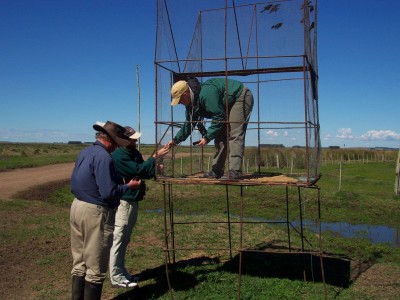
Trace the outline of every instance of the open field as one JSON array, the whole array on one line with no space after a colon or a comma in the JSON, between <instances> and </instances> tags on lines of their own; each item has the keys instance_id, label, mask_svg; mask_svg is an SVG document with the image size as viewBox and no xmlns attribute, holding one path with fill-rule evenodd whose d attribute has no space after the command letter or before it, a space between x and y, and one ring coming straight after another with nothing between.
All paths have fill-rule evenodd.
<instances>
[{"instance_id":1,"label":"open field","mask_svg":"<svg viewBox=\"0 0 400 300\"><path fill-rule=\"evenodd\" d=\"M3 270L0 281L0 299L70 299L70 279L69 274L71 265L68 216L69 206L72 199L68 187L68 178L22 190L10 200L0 200L0 264ZM348 287L330 285L324 286L319 280L306 282L301 279L292 279L287 276L268 275L250 274L242 276L241 294L244 299L397 299L400 292L400 249L383 244L373 244L362 236L346 239L327 232L322 235L323 251L357 262L360 269ZM341 187L339 192L339 165L335 163L324 163L322 167L322 178L318 183L321 187L322 217L323 221L392 226L398 228L400 221L400 198L393 193L395 160L374 162L370 160L356 160L343 162ZM148 180L149 191L141 205L138 222L127 256L127 265L131 271L141 277L140 287L131 291L111 288L107 280L103 293L103 299L170 299L165 273L163 246L163 205L161 184ZM237 274L229 268L225 253L209 253L205 251L197 251L193 253L179 253L177 258L181 261L172 274L175 299L235 299L237 295ZM180 217L195 221L203 216L210 218L224 217L224 194L219 187L198 187L182 186L175 190L179 199ZM268 198L256 189L249 188L246 192L253 200L254 207L249 211L249 215L265 218L277 218L282 211L279 189L268 189ZM266 234L267 227L254 227L253 236L260 244L266 237L277 241L282 238L278 229ZM196 242L190 239L195 231L203 229L188 228L179 239L188 244ZM225 236L224 229L216 228L210 241L216 243ZM35 168L27 178L39 177Z\"/></svg>"}]
</instances>

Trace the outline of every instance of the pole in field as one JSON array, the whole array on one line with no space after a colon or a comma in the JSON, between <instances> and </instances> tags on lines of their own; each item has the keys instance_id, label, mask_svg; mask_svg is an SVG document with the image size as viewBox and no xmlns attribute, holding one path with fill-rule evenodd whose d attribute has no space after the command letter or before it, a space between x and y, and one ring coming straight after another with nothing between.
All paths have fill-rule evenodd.
<instances>
[{"instance_id":1,"label":"pole in field","mask_svg":"<svg viewBox=\"0 0 400 300\"><path fill-rule=\"evenodd\" d=\"M136 75L137 81L138 99L138 132L141 132L140 123L140 91L139 74L139 68L137 64L136 67ZM140 139L138 139L137 143L137 147L140 152Z\"/></svg>"},{"instance_id":2,"label":"pole in field","mask_svg":"<svg viewBox=\"0 0 400 300\"><path fill-rule=\"evenodd\" d=\"M396 169L396 173L395 188L395 194L398 195L400 194L400 149L399 147L399 151L397 159Z\"/></svg>"}]
</instances>

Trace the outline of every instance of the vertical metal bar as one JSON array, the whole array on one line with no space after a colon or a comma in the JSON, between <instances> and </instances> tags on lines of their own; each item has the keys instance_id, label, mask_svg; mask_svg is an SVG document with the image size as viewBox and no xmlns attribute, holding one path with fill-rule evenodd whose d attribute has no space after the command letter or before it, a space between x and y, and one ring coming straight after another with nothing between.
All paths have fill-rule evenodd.
<instances>
[{"instance_id":1,"label":"vertical metal bar","mask_svg":"<svg viewBox=\"0 0 400 300\"><path fill-rule=\"evenodd\" d=\"M174 214L173 195L172 184L169 184L169 206L170 224L171 239L172 249L172 253L173 261L174 265L176 263L175 246L175 240L174 221Z\"/></svg>"},{"instance_id":2,"label":"vertical metal bar","mask_svg":"<svg viewBox=\"0 0 400 300\"><path fill-rule=\"evenodd\" d=\"M309 149L310 145L309 144L308 130L309 123L308 125L308 120L307 85L307 65L306 67L307 61L307 36L309 36L307 32L308 28L309 18L307 13L308 7L308 0L303 0L303 21L304 19L303 26L303 52L304 50L303 57L303 84L304 106L304 114L305 136L305 147L306 155L305 159L307 183L310 181ZM307 20L306 18L307 15Z\"/></svg>"},{"instance_id":3,"label":"vertical metal bar","mask_svg":"<svg viewBox=\"0 0 400 300\"><path fill-rule=\"evenodd\" d=\"M320 196L321 192L320 191L320 187L317 187L317 200L318 218L318 229L319 243L319 247L322 252L322 239L321 234L322 236L321 219L321 211Z\"/></svg>"},{"instance_id":4,"label":"vertical metal bar","mask_svg":"<svg viewBox=\"0 0 400 300\"><path fill-rule=\"evenodd\" d=\"M163 190L164 209L164 244L165 250L168 256L168 263L170 263L169 251L168 232L167 212L169 211L167 204L167 200L166 183L165 181L162 182Z\"/></svg>"},{"instance_id":5,"label":"vertical metal bar","mask_svg":"<svg viewBox=\"0 0 400 300\"><path fill-rule=\"evenodd\" d=\"M241 59L242 69L244 69L243 56L241 42L239 30L237 17L236 8L234 1L235 0L232 0L232 5L234 13L235 20L236 32L238 40L240 56Z\"/></svg>"},{"instance_id":6,"label":"vertical metal bar","mask_svg":"<svg viewBox=\"0 0 400 300\"><path fill-rule=\"evenodd\" d=\"M162 0L158 0L157 2L156 0L156 37L154 53L154 58L155 70L154 68L155 76L155 83L154 87L155 97L155 140L154 144L157 145L158 143L158 112L158 87L158 64L156 63L158 59L157 58L158 41L159 35L159 25L160 27L159 20L159 2ZM156 170L156 174L157 176L157 172Z\"/></svg>"},{"instance_id":7,"label":"vertical metal bar","mask_svg":"<svg viewBox=\"0 0 400 300\"><path fill-rule=\"evenodd\" d=\"M289 204L288 187L286 184L285 189L286 207L286 222L287 230L288 240L288 244L289 252L291 252L291 240L290 227Z\"/></svg>"},{"instance_id":8,"label":"vertical metal bar","mask_svg":"<svg viewBox=\"0 0 400 300\"><path fill-rule=\"evenodd\" d=\"M228 185L225 185L226 189L226 201L227 211L228 217L227 215L228 221L228 228L229 246L230 257L232 260L232 244L231 229L230 214L229 197L229 192Z\"/></svg>"},{"instance_id":9,"label":"vertical metal bar","mask_svg":"<svg viewBox=\"0 0 400 300\"><path fill-rule=\"evenodd\" d=\"M140 95L140 89L139 72L139 67L140 66L136 65L136 72L137 82L138 100L138 127L137 131L140 132L141 130L141 123L140 118L141 110L140 106L141 102ZM140 138L137 142L137 148L139 152L140 150ZM157 146L156 147L157 149Z\"/></svg>"},{"instance_id":10,"label":"vertical metal bar","mask_svg":"<svg viewBox=\"0 0 400 300\"><path fill-rule=\"evenodd\" d=\"M238 280L238 298L236 299L240 299L241 291L241 276L242 272L243 254L243 222L244 206L243 191L243 187L241 184L240 189L240 214L239 243L239 261Z\"/></svg>"},{"instance_id":11,"label":"vertical metal bar","mask_svg":"<svg viewBox=\"0 0 400 300\"><path fill-rule=\"evenodd\" d=\"M168 259L170 259L166 256L168 256L166 250L165 252L164 259L166 271L166 275L167 279L168 288L171 299L174 299L173 292L170 279L170 273L168 265Z\"/></svg>"},{"instance_id":12,"label":"vertical metal bar","mask_svg":"<svg viewBox=\"0 0 400 300\"><path fill-rule=\"evenodd\" d=\"M228 19L227 21L228 15L227 16L228 6L228 0L225 1L224 19L225 23L224 24L224 49L225 71L225 105L225 123L224 121L226 135L225 138L225 144L227 156L227 163L228 177L230 177L230 148L229 146L230 134L229 127L230 129L229 122L229 103L228 98L229 100L228 81L228 66L227 45L227 33Z\"/></svg>"},{"instance_id":13,"label":"vertical metal bar","mask_svg":"<svg viewBox=\"0 0 400 300\"><path fill-rule=\"evenodd\" d=\"M303 224L303 219L302 206L301 191L301 187L298 187L298 200L299 208L300 226L301 244L302 245L301 248L303 252L304 250L304 241Z\"/></svg>"},{"instance_id":14,"label":"vertical metal bar","mask_svg":"<svg viewBox=\"0 0 400 300\"><path fill-rule=\"evenodd\" d=\"M324 289L325 299L327 299L327 289L325 276L323 259L322 242L322 234L321 223L320 198L321 194L320 187L317 187L317 196L318 216L318 231L319 247L320 257L321 273Z\"/></svg>"}]
</instances>

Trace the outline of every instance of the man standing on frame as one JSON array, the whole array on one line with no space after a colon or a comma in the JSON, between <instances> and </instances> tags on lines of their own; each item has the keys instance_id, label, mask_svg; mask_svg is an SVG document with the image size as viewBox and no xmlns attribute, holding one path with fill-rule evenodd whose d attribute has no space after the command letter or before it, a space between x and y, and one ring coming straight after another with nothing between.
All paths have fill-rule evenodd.
<instances>
[{"instance_id":1,"label":"man standing on frame","mask_svg":"<svg viewBox=\"0 0 400 300\"><path fill-rule=\"evenodd\" d=\"M222 78L212 78L201 84L196 79L182 80L175 83L171 88L172 106L179 104L185 105L186 111L186 120L182 127L176 134L174 138L165 145L166 148L170 148L186 140L191 133L194 127L200 123L203 118L211 119L211 124L199 142L197 146L204 146L214 139L215 149L216 151L212 165L212 169L202 177L209 178L221 178L224 174L228 149L227 140L229 140L229 150L230 154L229 161L229 179L238 179L242 178L242 164L245 147L245 139L247 126L253 107L253 96L251 91L241 82L235 80ZM229 133L229 139L226 138Z\"/></svg>"}]
</instances>

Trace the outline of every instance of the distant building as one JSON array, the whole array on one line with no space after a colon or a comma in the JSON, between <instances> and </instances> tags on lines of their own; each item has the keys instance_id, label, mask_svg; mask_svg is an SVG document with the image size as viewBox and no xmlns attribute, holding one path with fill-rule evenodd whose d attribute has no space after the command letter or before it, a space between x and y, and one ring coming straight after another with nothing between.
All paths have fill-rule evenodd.
<instances>
[{"instance_id":1,"label":"distant building","mask_svg":"<svg viewBox=\"0 0 400 300\"><path fill-rule=\"evenodd\" d=\"M77 145L77 144L81 145L83 143L80 141L68 141L68 144L73 144Z\"/></svg>"},{"instance_id":2,"label":"distant building","mask_svg":"<svg viewBox=\"0 0 400 300\"><path fill-rule=\"evenodd\" d=\"M263 147L266 148L284 148L286 147L282 144L260 144L260 147L263 148Z\"/></svg>"}]
</instances>

